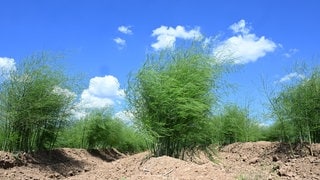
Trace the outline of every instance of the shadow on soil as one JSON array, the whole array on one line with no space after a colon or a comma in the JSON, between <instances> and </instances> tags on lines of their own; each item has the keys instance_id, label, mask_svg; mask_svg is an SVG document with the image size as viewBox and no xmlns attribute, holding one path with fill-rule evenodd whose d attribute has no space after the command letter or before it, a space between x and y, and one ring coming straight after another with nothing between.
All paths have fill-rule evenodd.
<instances>
[{"instance_id":1,"label":"shadow on soil","mask_svg":"<svg viewBox=\"0 0 320 180\"><path fill-rule=\"evenodd\" d=\"M296 143L292 144L286 143L278 143L275 148L273 152L276 155L284 162L289 159L296 158L304 157L309 156L312 154L314 155L312 156L316 156L319 154L320 150L316 145L317 144L313 144L311 147L309 143Z\"/></svg>"},{"instance_id":2,"label":"shadow on soil","mask_svg":"<svg viewBox=\"0 0 320 180\"><path fill-rule=\"evenodd\" d=\"M0 169L8 169L12 168L16 166L27 166L32 168L36 168L44 172L50 172L53 173L48 175L51 178L57 178L73 176L84 172L90 171L93 166L87 162L80 159L85 156L89 153L91 156L99 158L104 161L111 162L126 156L113 148L100 150L94 149L87 150L73 149L61 149L57 149L41 151L34 152L30 153L26 153L20 152L18 154L0 151Z\"/></svg>"},{"instance_id":3,"label":"shadow on soil","mask_svg":"<svg viewBox=\"0 0 320 180\"><path fill-rule=\"evenodd\" d=\"M89 154L95 157L97 157L105 161L110 162L114 161L123 157L125 157L126 156L115 149L113 148L109 149L99 149L101 150L95 149L91 149L87 150Z\"/></svg>"},{"instance_id":4,"label":"shadow on soil","mask_svg":"<svg viewBox=\"0 0 320 180\"><path fill-rule=\"evenodd\" d=\"M55 150L45 151L39 151L34 153L28 154L24 154L21 158L22 161L32 166L39 166L40 170L43 169L49 169L54 172L66 177L68 176L72 176L79 173L84 169L86 164L83 162L76 160L73 158L67 155L65 151L61 149L53 149Z\"/></svg>"}]
</instances>

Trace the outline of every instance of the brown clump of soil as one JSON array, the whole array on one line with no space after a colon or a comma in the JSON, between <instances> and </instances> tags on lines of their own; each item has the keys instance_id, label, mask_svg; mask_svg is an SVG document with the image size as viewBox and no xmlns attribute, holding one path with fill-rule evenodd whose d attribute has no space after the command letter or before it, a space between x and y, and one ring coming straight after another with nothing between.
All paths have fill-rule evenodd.
<instances>
[{"instance_id":1,"label":"brown clump of soil","mask_svg":"<svg viewBox=\"0 0 320 180\"><path fill-rule=\"evenodd\" d=\"M49 151L42 151L34 153L22 153L14 154L0 151L0 179L45 179L64 179L68 177L76 176L80 174L86 173L94 169L97 165L103 162L110 162L126 156L119 152L115 149L103 150L89 150L79 149L63 148L61 149L56 149Z\"/></svg>"},{"instance_id":2,"label":"brown clump of soil","mask_svg":"<svg viewBox=\"0 0 320 180\"><path fill-rule=\"evenodd\" d=\"M237 177L243 179L320 179L320 144L312 144L313 156L310 155L310 146L306 144L302 144L291 145L282 143L261 141L259 142L235 143L224 147L220 150L220 155L221 161L228 173L232 173Z\"/></svg>"},{"instance_id":3,"label":"brown clump of soil","mask_svg":"<svg viewBox=\"0 0 320 180\"><path fill-rule=\"evenodd\" d=\"M165 156L159 157L150 157L150 153L146 152L133 155L125 155L119 152L115 149L103 150L94 150L72 149L66 148L49 151L30 154L13 154L5 152L0 152L0 179L71 179L75 180L88 179L190 179L320 179L320 144L313 144L313 156L310 155L310 148L307 144L292 146L275 142L250 142L246 143L235 143L224 147L220 149L215 158L215 162L211 162L207 157L200 153L198 157L185 161ZM293 151L289 153L291 148Z\"/></svg>"}]
</instances>

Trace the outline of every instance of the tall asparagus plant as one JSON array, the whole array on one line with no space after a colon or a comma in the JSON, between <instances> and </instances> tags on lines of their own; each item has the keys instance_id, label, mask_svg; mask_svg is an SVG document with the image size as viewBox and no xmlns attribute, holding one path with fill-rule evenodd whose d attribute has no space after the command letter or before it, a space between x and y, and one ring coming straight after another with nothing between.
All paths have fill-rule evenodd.
<instances>
[{"instance_id":1,"label":"tall asparagus plant","mask_svg":"<svg viewBox=\"0 0 320 180\"><path fill-rule=\"evenodd\" d=\"M47 53L41 53L29 57L23 60L21 64L14 70L1 82L0 95L0 119L1 131L3 132L1 148L8 151L29 151L53 147L59 130L65 123L70 115L70 111L73 106L74 94L66 88L72 87L69 79L53 58Z\"/></svg>"},{"instance_id":2,"label":"tall asparagus plant","mask_svg":"<svg viewBox=\"0 0 320 180\"><path fill-rule=\"evenodd\" d=\"M209 136L208 124L213 106L217 101L216 91L218 87L218 81L224 71L224 67L210 53L194 45L190 47L184 48L178 48L174 50L166 50L149 55L140 70L129 79L129 85L126 94L133 114L136 120L136 124L143 130L151 134L154 140L152 144L150 144L150 148L155 156L165 155L178 158L183 158L185 153L200 148L209 146L212 142L212 137Z\"/></svg>"}]
</instances>

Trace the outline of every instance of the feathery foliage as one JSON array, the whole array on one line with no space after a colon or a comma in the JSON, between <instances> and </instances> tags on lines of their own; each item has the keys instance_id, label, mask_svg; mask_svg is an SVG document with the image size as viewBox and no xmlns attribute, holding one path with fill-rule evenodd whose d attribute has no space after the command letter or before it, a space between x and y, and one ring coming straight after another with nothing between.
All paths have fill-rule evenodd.
<instances>
[{"instance_id":1,"label":"feathery foliage","mask_svg":"<svg viewBox=\"0 0 320 180\"><path fill-rule=\"evenodd\" d=\"M78 148L95 149L116 148L122 152L127 153L139 152L145 150L146 148L145 136L141 133L137 132L134 128L122 122L120 119L114 118L111 112L108 108L104 108L100 109L92 109L83 119L77 120L73 122L62 131L58 138L57 147L65 147Z\"/></svg>"},{"instance_id":2,"label":"feathery foliage","mask_svg":"<svg viewBox=\"0 0 320 180\"><path fill-rule=\"evenodd\" d=\"M214 92L217 88L217 82L225 69L211 55L200 48L193 46L192 47L173 50L165 50L161 52L150 55L143 66L129 81L129 86L126 92L130 106L139 127L150 134L154 139L153 143L149 147L156 156L167 155L173 157L183 158L184 153L202 147L206 147L212 144L212 137L210 137L208 126L211 115L211 109L218 99Z\"/></svg>"},{"instance_id":3,"label":"feathery foliage","mask_svg":"<svg viewBox=\"0 0 320 180\"><path fill-rule=\"evenodd\" d=\"M73 107L74 94L66 88L70 88L69 79L62 70L48 54L37 54L26 59L22 63L17 69L12 71L9 76L5 78L1 83L0 94L0 119L1 131L3 131L1 149L8 151L29 151L53 147L59 130L64 126L68 119L70 112Z\"/></svg>"},{"instance_id":4,"label":"feathery foliage","mask_svg":"<svg viewBox=\"0 0 320 180\"><path fill-rule=\"evenodd\" d=\"M318 66L312 70L309 76L301 80L296 83L284 86L282 91L273 98L273 102L275 105L274 112L279 114L276 124L283 125L279 127L281 130L286 132L286 136L290 137L284 140L286 141L315 142L319 143L320 141L320 80L320 72Z\"/></svg>"},{"instance_id":5,"label":"feathery foliage","mask_svg":"<svg viewBox=\"0 0 320 180\"><path fill-rule=\"evenodd\" d=\"M215 131L213 135L216 143L224 145L233 143L238 142L244 142L262 140L262 134L261 132L262 128L259 123L249 118L249 113L248 109L241 108L235 105L226 105L223 112L219 115L214 117L212 121L213 125L212 126Z\"/></svg>"}]
</instances>

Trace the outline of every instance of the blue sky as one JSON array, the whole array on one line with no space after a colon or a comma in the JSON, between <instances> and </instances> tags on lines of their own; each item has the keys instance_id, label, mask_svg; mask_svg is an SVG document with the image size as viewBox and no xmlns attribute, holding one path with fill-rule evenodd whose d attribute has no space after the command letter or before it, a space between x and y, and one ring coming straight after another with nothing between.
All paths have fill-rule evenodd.
<instances>
[{"instance_id":1,"label":"blue sky","mask_svg":"<svg viewBox=\"0 0 320 180\"><path fill-rule=\"evenodd\" d=\"M143 64L147 53L160 50L165 47L173 47L177 41L183 40L189 41L196 37L205 40L214 39L213 55L222 55L232 52L236 59L235 63L242 68L238 71L228 75L227 80L238 88L222 98L223 102L233 102L241 105L250 104L253 116L259 116L265 107L265 100L264 95L261 91L261 76L265 77L272 85L289 82L292 78L302 78L303 75L290 70L295 61L310 61L319 55L320 29L320 2L313 0L306 1L298 0L268 0L262 1L246 0L242 1L234 0L220 0L216 1L204 0L138 0L132 1L126 0L56 0L52 1L30 0L0 0L0 67L2 71L12 68L24 58L36 52L43 51L51 51L65 54L64 60L67 66L67 70L73 73L86 73L87 81L82 93L78 94L81 106L88 107L97 107L105 105L113 105L119 115L125 94L122 89L126 87L129 73L138 69Z\"/></svg>"}]
</instances>

